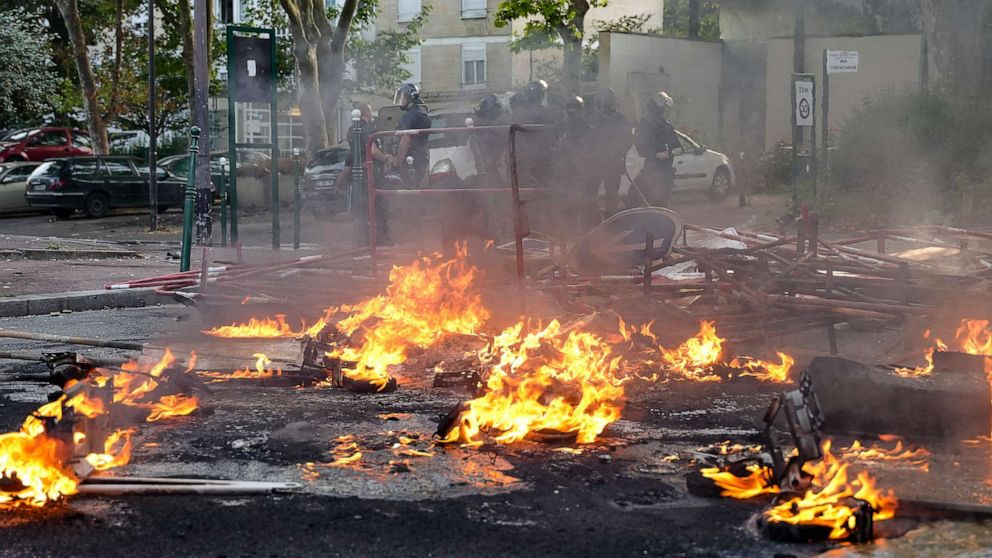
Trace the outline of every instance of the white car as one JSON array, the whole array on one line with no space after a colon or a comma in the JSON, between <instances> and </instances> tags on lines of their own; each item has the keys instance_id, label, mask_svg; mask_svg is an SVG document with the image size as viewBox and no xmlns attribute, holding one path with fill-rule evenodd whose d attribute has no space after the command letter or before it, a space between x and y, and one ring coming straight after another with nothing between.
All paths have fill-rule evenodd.
<instances>
[{"instance_id":1,"label":"white car","mask_svg":"<svg viewBox=\"0 0 992 558\"><path fill-rule=\"evenodd\" d=\"M30 174L42 163L36 162L13 162L0 164L0 213L32 211L25 198L26 182Z\"/></svg>"},{"instance_id":2,"label":"white car","mask_svg":"<svg viewBox=\"0 0 992 558\"><path fill-rule=\"evenodd\" d=\"M724 154L709 149L704 145L700 144L681 132L677 132L685 153L676 157L674 162L675 180L675 191L705 190L711 200L716 201L723 199L733 188L735 183L735 176L729 157Z\"/></svg>"}]
</instances>

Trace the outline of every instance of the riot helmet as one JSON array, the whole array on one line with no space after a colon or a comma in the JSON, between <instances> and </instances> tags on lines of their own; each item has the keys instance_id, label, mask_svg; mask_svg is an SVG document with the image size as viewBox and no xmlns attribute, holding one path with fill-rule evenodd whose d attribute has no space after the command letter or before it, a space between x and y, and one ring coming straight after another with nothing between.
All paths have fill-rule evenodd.
<instances>
[{"instance_id":1,"label":"riot helmet","mask_svg":"<svg viewBox=\"0 0 992 558\"><path fill-rule=\"evenodd\" d=\"M414 104L420 104L421 100L419 96L419 93L415 85L410 82L399 87L396 91L393 102L394 105L399 105L404 110L405 110Z\"/></svg>"},{"instance_id":2,"label":"riot helmet","mask_svg":"<svg viewBox=\"0 0 992 558\"><path fill-rule=\"evenodd\" d=\"M649 110L655 114L664 115L667 109L673 107L674 103L673 98L663 91L659 91L650 96L648 104Z\"/></svg>"},{"instance_id":3,"label":"riot helmet","mask_svg":"<svg viewBox=\"0 0 992 558\"><path fill-rule=\"evenodd\" d=\"M524 90L525 97L528 103L534 105L538 105L543 104L548 88L548 84L543 80L537 80L529 83Z\"/></svg>"},{"instance_id":4,"label":"riot helmet","mask_svg":"<svg viewBox=\"0 0 992 558\"><path fill-rule=\"evenodd\" d=\"M492 119L500 115L503 109L502 105L496 95L492 94L488 94L482 98L478 106L474 111L476 117Z\"/></svg>"},{"instance_id":5,"label":"riot helmet","mask_svg":"<svg viewBox=\"0 0 992 558\"><path fill-rule=\"evenodd\" d=\"M599 92L596 100L597 102L597 106L600 112L609 113L615 112L617 107L617 100L615 92L612 88L605 88Z\"/></svg>"},{"instance_id":6,"label":"riot helmet","mask_svg":"<svg viewBox=\"0 0 992 558\"><path fill-rule=\"evenodd\" d=\"M574 95L565 97L564 107L566 115L570 117L580 116L583 114L585 107L584 99L580 96Z\"/></svg>"}]
</instances>

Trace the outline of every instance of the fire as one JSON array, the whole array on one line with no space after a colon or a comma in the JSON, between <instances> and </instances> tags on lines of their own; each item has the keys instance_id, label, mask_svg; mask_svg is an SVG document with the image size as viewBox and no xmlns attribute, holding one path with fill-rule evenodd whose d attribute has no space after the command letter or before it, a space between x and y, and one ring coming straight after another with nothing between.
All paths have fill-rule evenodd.
<instances>
[{"instance_id":1,"label":"fire","mask_svg":"<svg viewBox=\"0 0 992 558\"><path fill-rule=\"evenodd\" d=\"M194 396L172 395L166 395L160 398L158 402L148 403L137 405L149 410L150 412L146 420L148 422L155 422L164 418L183 416L189 415L199 408L199 399Z\"/></svg>"},{"instance_id":2,"label":"fire","mask_svg":"<svg viewBox=\"0 0 992 558\"><path fill-rule=\"evenodd\" d=\"M114 389L113 402L149 410L148 422L154 422L169 417L189 415L199 407L198 397L173 394L168 394L151 401L145 400L159 388L164 379L163 374L177 363L172 351L166 349L160 360L152 364L129 361L121 366L122 371L113 374L109 381L106 376L96 379L100 385L112 380ZM195 367L195 354L186 363L187 373Z\"/></svg>"},{"instance_id":3,"label":"fire","mask_svg":"<svg viewBox=\"0 0 992 558\"><path fill-rule=\"evenodd\" d=\"M720 377L712 373L712 367L720 362L722 358L722 344L726 340L717 336L714 322L704 320L700 325L700 330L697 335L688 339L675 349L670 350L660 347L662 361L671 372L677 373L688 379L705 382L720 381Z\"/></svg>"},{"instance_id":4,"label":"fire","mask_svg":"<svg viewBox=\"0 0 992 558\"><path fill-rule=\"evenodd\" d=\"M269 366L273 362L263 353L254 353L252 356L256 358L255 369L252 370L247 367L228 374L217 372L202 372L199 374L213 379L210 383L234 379L265 379L282 375L282 369L277 367L273 368Z\"/></svg>"},{"instance_id":5,"label":"fire","mask_svg":"<svg viewBox=\"0 0 992 558\"><path fill-rule=\"evenodd\" d=\"M508 328L494 338L490 346L480 352L480 359L489 366L484 395L466 402L456 424L442 440L446 443L461 441L471 445L481 445L483 436L490 435L495 442L506 444L524 439L528 434L545 432L575 434L578 443L591 443L610 424L619 418L624 401L623 381L618 374L620 357L611 355L611 347L595 334L578 331L563 332L557 319L543 329L525 333L523 322Z\"/></svg>"},{"instance_id":6,"label":"fire","mask_svg":"<svg viewBox=\"0 0 992 558\"><path fill-rule=\"evenodd\" d=\"M266 317L261 318L251 317L248 322L240 323L235 322L228 325L217 327L202 332L208 335L225 338L293 338L305 335L314 336L322 330L326 324L326 319L322 317L309 327L303 324L300 331L294 331L291 326L287 323L285 314L276 314L274 318Z\"/></svg>"},{"instance_id":7,"label":"fire","mask_svg":"<svg viewBox=\"0 0 992 558\"><path fill-rule=\"evenodd\" d=\"M925 376L932 374L934 367L934 358L933 356L935 351L948 351L948 346L938 338L934 338L933 345L925 352L924 357L926 364L925 366L919 366L915 368L895 367L894 370L897 374L904 377ZM923 335L924 339L930 339L931 334L931 330L927 329Z\"/></svg>"},{"instance_id":8,"label":"fire","mask_svg":"<svg viewBox=\"0 0 992 558\"><path fill-rule=\"evenodd\" d=\"M352 464L362 459L363 455L354 435L342 435L334 440L338 443L331 452L335 459L328 465L335 466L342 466Z\"/></svg>"},{"instance_id":9,"label":"fire","mask_svg":"<svg viewBox=\"0 0 992 558\"><path fill-rule=\"evenodd\" d=\"M959 344L961 351L969 354L978 355L992 355L992 331L989 330L989 320L983 320L963 319L956 333L956 340Z\"/></svg>"},{"instance_id":10,"label":"fire","mask_svg":"<svg viewBox=\"0 0 992 558\"><path fill-rule=\"evenodd\" d=\"M749 358L736 358L731 361L729 366L746 370L738 375L742 376L750 376L762 381L768 381L782 383L789 381L789 373L795 362L792 357L782 352L776 352L780 362L778 363Z\"/></svg>"},{"instance_id":11,"label":"fire","mask_svg":"<svg viewBox=\"0 0 992 558\"><path fill-rule=\"evenodd\" d=\"M106 438L104 453L98 454L94 453L88 454L85 458L87 462L97 470L102 471L122 466L126 464L130 461L132 447L131 436L134 432L134 428L133 429L117 430Z\"/></svg>"},{"instance_id":12,"label":"fire","mask_svg":"<svg viewBox=\"0 0 992 558\"><path fill-rule=\"evenodd\" d=\"M746 465L747 476L739 476L733 472L716 467L704 468L699 471L705 477L712 480L717 486L723 489L720 495L737 499L748 499L764 494L777 494L780 490L773 482L771 469L756 463Z\"/></svg>"},{"instance_id":13,"label":"fire","mask_svg":"<svg viewBox=\"0 0 992 558\"><path fill-rule=\"evenodd\" d=\"M856 461L867 464L881 462L897 462L902 463L909 467L925 471L929 471L929 464L927 459L931 454L928 450L921 448L912 449L908 447L904 448L902 441L898 440L891 449L874 444L870 447L865 447L856 439L851 446L840 450L840 454L843 459L850 461Z\"/></svg>"},{"instance_id":14,"label":"fire","mask_svg":"<svg viewBox=\"0 0 992 558\"><path fill-rule=\"evenodd\" d=\"M894 517L898 502L891 490L884 492L876 488L874 479L866 472L859 472L854 480L849 481L849 463L838 459L830 451L830 440L823 442L823 459L815 463L806 463L802 469L812 476L811 487L801 496L795 496L765 511L764 516L768 522L809 525L817 525L831 528L830 539L843 539L849 537L855 511L849 504L851 497L868 502L872 508L874 521L882 521Z\"/></svg>"},{"instance_id":15,"label":"fire","mask_svg":"<svg viewBox=\"0 0 992 558\"><path fill-rule=\"evenodd\" d=\"M25 432L14 432L0 435L0 507L14 506L24 504L40 507L49 502L77 493L78 479L65 464L71 454L71 449L57 439L44 435L33 436Z\"/></svg>"},{"instance_id":16,"label":"fire","mask_svg":"<svg viewBox=\"0 0 992 558\"><path fill-rule=\"evenodd\" d=\"M390 382L389 367L405 362L407 350L413 347L427 347L452 334L475 334L490 316L474 286L478 270L466 262L467 253L463 245L458 245L456 258L441 262L441 256L423 257L409 265L393 267L389 275L390 283L385 293L355 305L341 307L349 315L337 322L336 327L343 335L356 341L354 345L346 344L327 353L329 357L339 359L343 364L343 375L352 380L370 383L381 391Z\"/></svg>"}]
</instances>

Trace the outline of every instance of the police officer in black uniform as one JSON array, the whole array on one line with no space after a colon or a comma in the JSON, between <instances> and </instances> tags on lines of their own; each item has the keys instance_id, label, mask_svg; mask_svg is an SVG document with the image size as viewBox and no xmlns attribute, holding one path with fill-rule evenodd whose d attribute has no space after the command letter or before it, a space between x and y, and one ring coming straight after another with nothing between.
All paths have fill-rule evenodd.
<instances>
[{"instance_id":1,"label":"police officer in black uniform","mask_svg":"<svg viewBox=\"0 0 992 558\"><path fill-rule=\"evenodd\" d=\"M575 239L601 222L596 200L599 184L596 180L598 176L596 169L597 159L590 154L595 151L593 144L596 140L593 129L588 122L585 100L581 97L576 95L569 95L563 101L565 118L562 128L556 185L562 195L564 212L562 220L562 234Z\"/></svg>"},{"instance_id":2,"label":"police officer in black uniform","mask_svg":"<svg viewBox=\"0 0 992 558\"><path fill-rule=\"evenodd\" d=\"M597 185L602 184L604 191L604 216L609 217L618 211L618 195L621 177L626 174L626 155L633 142L632 126L621 113L617 111L617 99L613 89L607 88L599 92L596 101L597 111L593 125L597 139L597 151L591 155L597 157Z\"/></svg>"},{"instance_id":3,"label":"police officer in black uniform","mask_svg":"<svg viewBox=\"0 0 992 558\"><path fill-rule=\"evenodd\" d=\"M674 172L673 168L674 158L684 152L675 129L666 117L666 113L674 104L672 98L666 93L662 91L652 95L647 104L647 113L639 123L635 131L634 143L638 152L644 159L644 167L635 179L635 185L641 192L652 206L669 207L671 193L674 187Z\"/></svg>"},{"instance_id":4,"label":"police officer in black uniform","mask_svg":"<svg viewBox=\"0 0 992 558\"><path fill-rule=\"evenodd\" d=\"M428 135L421 134L415 136L405 135L401 136L394 159L390 165L394 168L401 165L405 165L408 156L413 157L412 187L420 187L426 178L429 165ZM400 106L404 112L396 130L431 129L430 118L422 107L422 102L416 87L412 84L404 84L397 91L394 97L394 103Z\"/></svg>"},{"instance_id":5,"label":"police officer in black uniform","mask_svg":"<svg viewBox=\"0 0 992 558\"><path fill-rule=\"evenodd\" d=\"M480 131L472 134L473 150L483 166L479 174L485 174L489 187L506 187L506 181L502 171L504 156L507 146L506 131ZM496 95L488 94L482 98L478 106L474 111L474 126L497 126L505 124L503 106Z\"/></svg>"},{"instance_id":6,"label":"police officer in black uniform","mask_svg":"<svg viewBox=\"0 0 992 558\"><path fill-rule=\"evenodd\" d=\"M544 104L548 87L546 82L539 80L528 83L522 90L511 97L512 121L518 124L530 124L545 125L547 129L535 132L519 133L516 137L516 153L519 179L522 187L550 187L553 168L553 158L557 145L557 132L553 129L555 121L550 112Z\"/></svg>"}]
</instances>

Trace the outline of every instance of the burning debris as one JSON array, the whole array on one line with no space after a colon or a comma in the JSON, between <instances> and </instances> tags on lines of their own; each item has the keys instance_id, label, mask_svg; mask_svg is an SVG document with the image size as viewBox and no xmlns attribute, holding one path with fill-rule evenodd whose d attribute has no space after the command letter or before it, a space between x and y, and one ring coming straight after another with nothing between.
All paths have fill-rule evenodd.
<instances>
[{"instance_id":1,"label":"burning debris","mask_svg":"<svg viewBox=\"0 0 992 558\"><path fill-rule=\"evenodd\" d=\"M282 375L282 369L278 367L271 367L272 361L263 353L255 353L252 355L256 360L254 371L247 367L235 371L231 373L226 373L211 371L202 371L197 374L211 379L209 383L223 382L228 380L243 379L257 380L260 379L268 379Z\"/></svg>"},{"instance_id":2,"label":"burning debris","mask_svg":"<svg viewBox=\"0 0 992 558\"><path fill-rule=\"evenodd\" d=\"M489 346L478 355L487 368L483 394L458 406L439 428L438 435L444 443L463 442L470 445L481 445L487 437L498 443L509 444L528 437L553 436L575 437L577 443L591 443L611 423L619 419L624 401L624 379L618 374L620 357L613 354L610 346L595 334L575 330L565 331L556 319L545 328L527 332L523 322L508 328L494 338Z\"/></svg>"},{"instance_id":3,"label":"burning debris","mask_svg":"<svg viewBox=\"0 0 992 558\"><path fill-rule=\"evenodd\" d=\"M477 335L490 314L483 305L475 283L479 271L467 263L467 251L459 244L455 258L446 260L439 254L420 258L408 265L394 267L389 274L390 283L385 293L354 305L345 305L336 311L348 315L326 326L313 339L305 339L305 365L315 366L320 358L320 365L330 371L335 385L358 391L384 392L394 390L397 382L390 374L391 368L406 361L408 351L414 347L428 347L454 335Z\"/></svg>"},{"instance_id":4,"label":"burning debris","mask_svg":"<svg viewBox=\"0 0 992 558\"><path fill-rule=\"evenodd\" d=\"M208 335L224 338L255 338L259 339L270 338L297 338L306 335L314 336L326 325L323 317L308 327L303 323L300 331L294 331L286 322L286 314L278 314L273 318L266 317L262 318L251 317L247 323L233 323L229 325L221 326L202 331Z\"/></svg>"}]
</instances>

